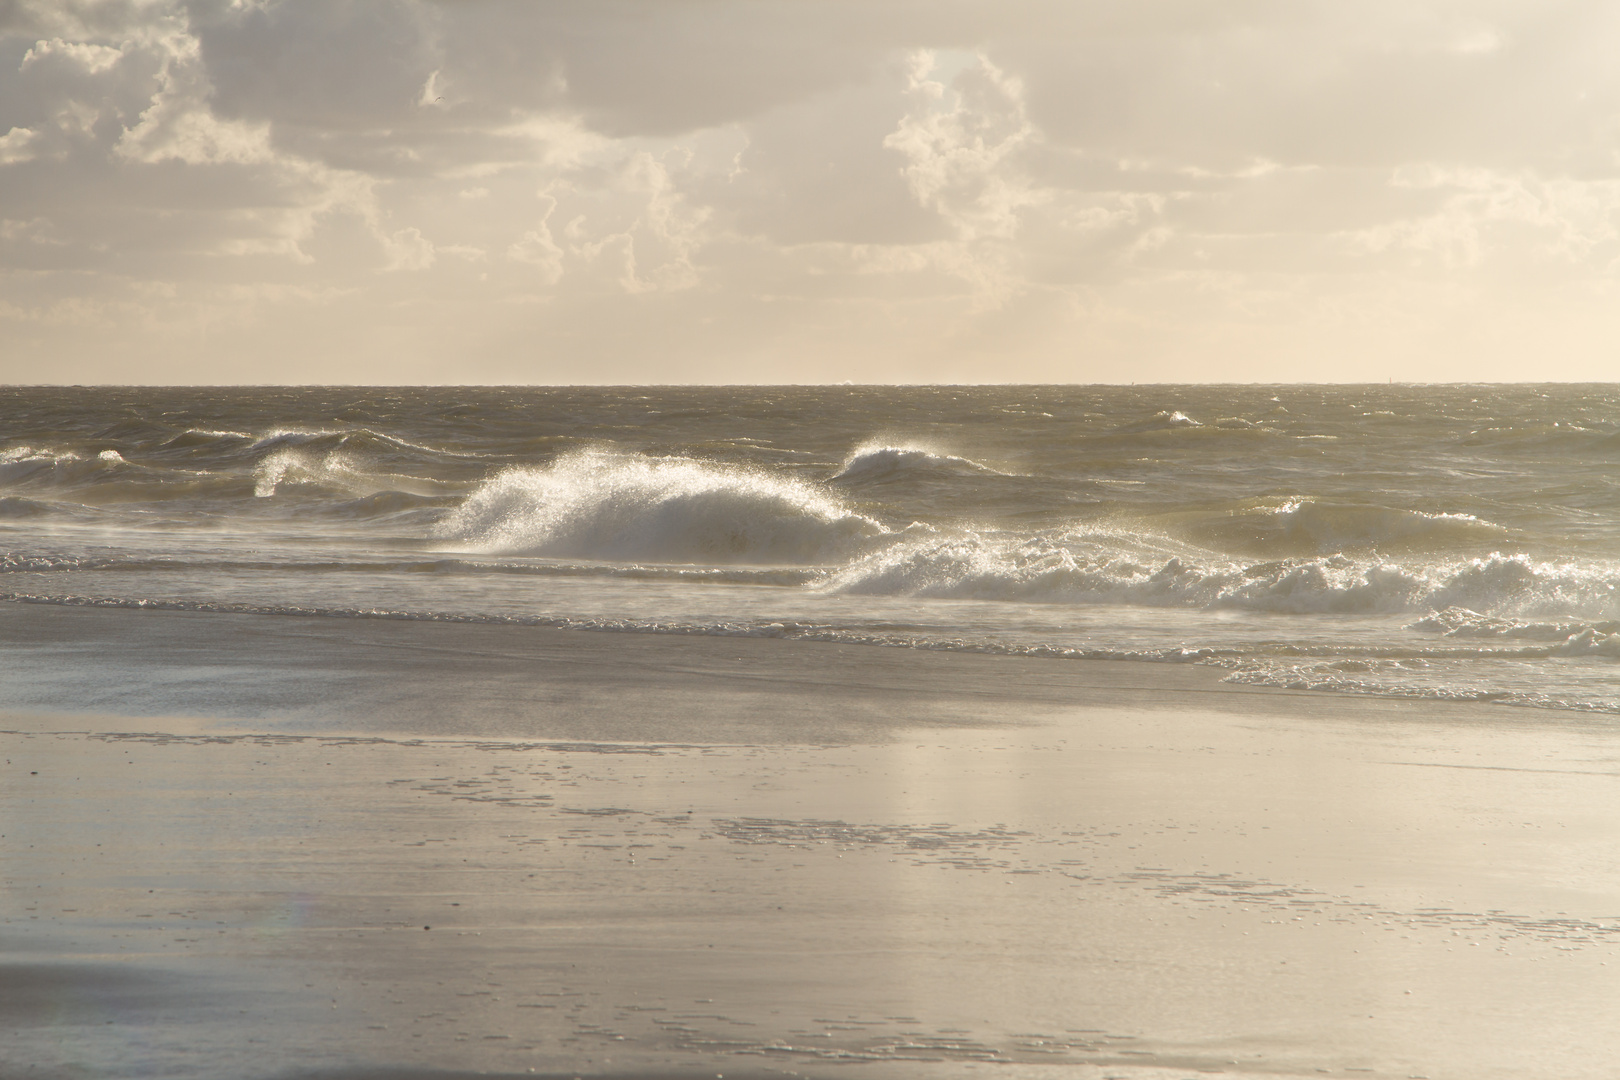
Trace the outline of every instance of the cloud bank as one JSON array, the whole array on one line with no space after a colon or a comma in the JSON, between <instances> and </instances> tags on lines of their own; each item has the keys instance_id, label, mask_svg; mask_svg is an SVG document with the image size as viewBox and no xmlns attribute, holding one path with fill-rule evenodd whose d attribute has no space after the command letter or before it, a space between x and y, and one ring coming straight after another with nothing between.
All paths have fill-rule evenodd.
<instances>
[{"instance_id":1,"label":"cloud bank","mask_svg":"<svg viewBox=\"0 0 1620 1080\"><path fill-rule=\"evenodd\" d=\"M797 0L446 0L0 0L0 379L12 382L563 382L1060 381L1614 378L1620 302L1620 7L1593 2L1333 3L1300 0L1025 2Z\"/></svg>"}]
</instances>

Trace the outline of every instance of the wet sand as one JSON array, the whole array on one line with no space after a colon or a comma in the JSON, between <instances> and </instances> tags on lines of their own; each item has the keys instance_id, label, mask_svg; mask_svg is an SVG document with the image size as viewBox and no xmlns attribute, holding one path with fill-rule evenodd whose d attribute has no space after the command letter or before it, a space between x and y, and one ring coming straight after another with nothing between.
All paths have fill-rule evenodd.
<instances>
[{"instance_id":1,"label":"wet sand","mask_svg":"<svg viewBox=\"0 0 1620 1080\"><path fill-rule=\"evenodd\" d=\"M456 1075L1181 1078L1194 1076L1611 1077L1620 1048L1609 1007L1620 988L1620 857L1613 838L1620 768L1613 721L1547 712L1266 691L1220 684L1217 671L1191 666L1037 660L760 640L608 634L448 624L0 606L0 1076L437 1077Z\"/></svg>"}]
</instances>

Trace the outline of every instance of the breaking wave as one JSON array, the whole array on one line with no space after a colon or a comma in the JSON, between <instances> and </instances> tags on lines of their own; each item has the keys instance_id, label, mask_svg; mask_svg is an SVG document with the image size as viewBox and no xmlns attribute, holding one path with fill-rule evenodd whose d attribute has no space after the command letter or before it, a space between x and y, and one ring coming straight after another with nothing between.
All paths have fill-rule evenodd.
<instances>
[{"instance_id":1,"label":"breaking wave","mask_svg":"<svg viewBox=\"0 0 1620 1080\"><path fill-rule=\"evenodd\" d=\"M429 499L442 494L445 485L423 478L381 471L361 457L344 450L315 450L300 448L283 448L272 451L261 460L253 470L254 495L259 498L272 498L283 488L306 486L323 493L351 500L361 500L387 495L403 498ZM349 507L338 506L339 513L348 513Z\"/></svg>"},{"instance_id":2,"label":"breaking wave","mask_svg":"<svg viewBox=\"0 0 1620 1080\"><path fill-rule=\"evenodd\" d=\"M1113 434L1133 434L1157 431L1203 427L1200 422L1178 410L1162 410L1147 419L1116 428Z\"/></svg>"},{"instance_id":3,"label":"breaking wave","mask_svg":"<svg viewBox=\"0 0 1620 1080\"><path fill-rule=\"evenodd\" d=\"M846 507L840 500L810 483L764 470L684 458L653 458L603 450L569 452L548 466L505 468L481 485L435 529L439 539L451 547L475 552L678 563L826 564L844 561L869 541L889 535L881 524Z\"/></svg>"},{"instance_id":4,"label":"breaking wave","mask_svg":"<svg viewBox=\"0 0 1620 1080\"><path fill-rule=\"evenodd\" d=\"M903 537L828 574L818 588L835 593L1051 603L1136 605L1260 611L1299 614L1387 614L1436 612L1458 607L1499 616L1582 616L1593 619L1620 619L1620 570L1536 562L1518 554L1414 566L1336 556L1255 564L1204 563L1187 554L1156 559L1083 537L1023 538L969 534Z\"/></svg>"},{"instance_id":5,"label":"breaking wave","mask_svg":"<svg viewBox=\"0 0 1620 1080\"><path fill-rule=\"evenodd\" d=\"M412 442L366 428L330 430L273 429L254 439L245 452L258 460L252 470L255 496L263 498L273 497L283 485L309 485L360 499L391 492L424 497L445 493L445 483L396 471L400 466L421 468L438 459L478 458L482 455L463 453ZM234 438L237 432L212 433Z\"/></svg>"},{"instance_id":6,"label":"breaking wave","mask_svg":"<svg viewBox=\"0 0 1620 1080\"><path fill-rule=\"evenodd\" d=\"M1591 625L1578 620L1525 621L1488 615L1461 607L1450 607L1409 624L1403 629L1434 634L1453 639L1473 639L1562 641L1590 630L1607 635L1620 632L1620 622L1612 621Z\"/></svg>"}]
</instances>

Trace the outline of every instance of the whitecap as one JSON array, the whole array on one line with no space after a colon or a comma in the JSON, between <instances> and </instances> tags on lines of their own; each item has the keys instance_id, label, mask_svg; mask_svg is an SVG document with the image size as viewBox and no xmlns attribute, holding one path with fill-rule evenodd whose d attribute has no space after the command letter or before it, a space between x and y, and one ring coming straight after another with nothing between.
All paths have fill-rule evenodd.
<instances>
[{"instance_id":1,"label":"whitecap","mask_svg":"<svg viewBox=\"0 0 1620 1080\"><path fill-rule=\"evenodd\" d=\"M1203 427L1201 423L1179 410L1161 410L1148 419L1116 428L1112 434L1131 434Z\"/></svg>"},{"instance_id":2,"label":"whitecap","mask_svg":"<svg viewBox=\"0 0 1620 1080\"><path fill-rule=\"evenodd\" d=\"M861 445L845 459L830 481L856 483L908 479L918 479L965 474L1008 475L976 461L916 444L890 444L873 442Z\"/></svg>"}]
</instances>

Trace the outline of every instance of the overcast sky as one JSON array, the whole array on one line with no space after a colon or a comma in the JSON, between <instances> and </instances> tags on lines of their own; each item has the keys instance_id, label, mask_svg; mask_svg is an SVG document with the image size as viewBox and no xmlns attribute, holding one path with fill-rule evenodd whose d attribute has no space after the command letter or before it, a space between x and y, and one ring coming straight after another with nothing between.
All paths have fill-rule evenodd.
<instances>
[{"instance_id":1,"label":"overcast sky","mask_svg":"<svg viewBox=\"0 0 1620 1080\"><path fill-rule=\"evenodd\" d=\"M0 382L939 382L1318 381L1620 378L1620 5L1611 0L1223 0L644 0L117 0L0 0Z\"/></svg>"}]
</instances>

